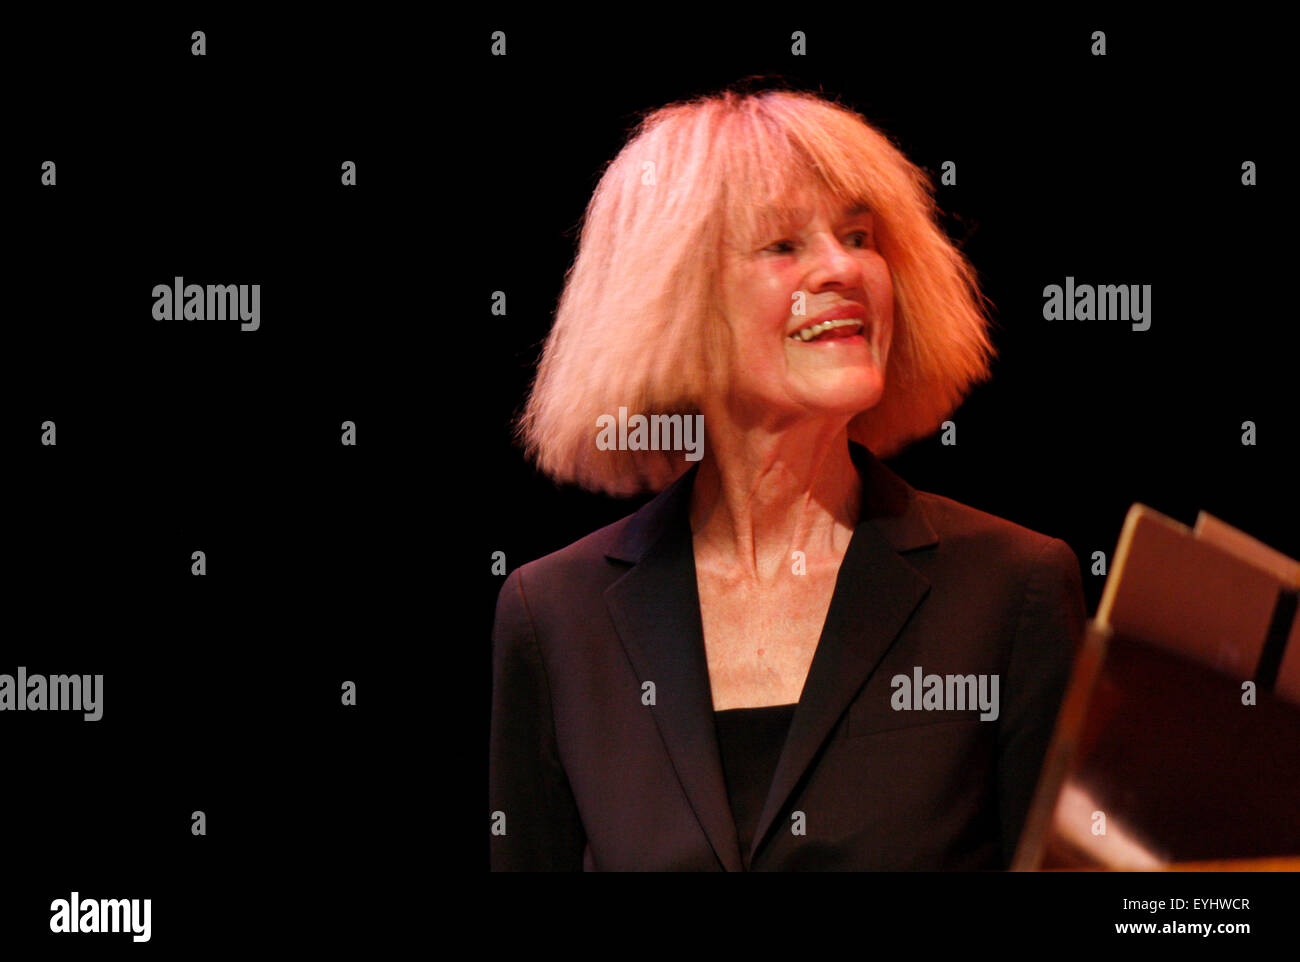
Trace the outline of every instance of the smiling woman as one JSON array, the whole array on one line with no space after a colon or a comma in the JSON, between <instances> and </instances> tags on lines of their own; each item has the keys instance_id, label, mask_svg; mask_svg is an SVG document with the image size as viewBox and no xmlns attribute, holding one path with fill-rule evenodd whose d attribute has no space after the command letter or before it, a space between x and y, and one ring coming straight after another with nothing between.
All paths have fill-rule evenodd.
<instances>
[{"instance_id":1,"label":"smiling woman","mask_svg":"<svg viewBox=\"0 0 1300 962\"><path fill-rule=\"evenodd\" d=\"M850 436L883 458L934 432L975 384L987 378L993 353L973 269L938 227L927 176L858 114L810 94L776 90L748 96L730 92L662 108L648 115L602 177L584 217L581 239L518 433L529 454L547 475L617 496L661 489L688 466L681 457L610 452L597 456L591 441L594 419L625 404L634 410L696 413L719 373L729 338L722 271L738 277L766 251L783 279L820 249L826 224L801 241L814 201L847 218L834 236L851 248L869 236L862 261L878 292L882 265L892 277L894 345L887 372L891 390L850 424ZM796 290L768 291L764 303L779 295L785 319L794 315ZM834 303L834 293L803 291L814 302Z\"/></svg>"},{"instance_id":2,"label":"smiling woman","mask_svg":"<svg viewBox=\"0 0 1300 962\"><path fill-rule=\"evenodd\" d=\"M1078 561L1066 543L909 485L878 460L933 432L988 371L993 352L973 269L938 228L927 177L858 114L808 93L774 91L751 95L727 92L649 114L602 177L586 213L579 246L518 432L527 452L548 476L614 495L658 491L641 511L509 574L499 596L493 638L494 677L490 769L493 868L744 870L998 868L1012 857L1085 615ZM703 420L703 449L597 441L613 415ZM891 679L920 673L980 681L992 703L913 706L895 697Z\"/></svg>"}]
</instances>

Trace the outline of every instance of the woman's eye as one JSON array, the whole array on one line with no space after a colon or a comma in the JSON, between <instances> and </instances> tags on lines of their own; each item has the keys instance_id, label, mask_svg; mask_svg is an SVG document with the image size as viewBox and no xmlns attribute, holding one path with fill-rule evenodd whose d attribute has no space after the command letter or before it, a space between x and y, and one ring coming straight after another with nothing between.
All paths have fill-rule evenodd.
<instances>
[{"instance_id":1,"label":"woman's eye","mask_svg":"<svg viewBox=\"0 0 1300 962\"><path fill-rule=\"evenodd\" d=\"M871 244L871 231L860 230L852 232L847 236L850 244L861 248L869 248ZM795 242L788 240L782 240L773 243L763 248L764 252L782 254L792 252L795 246Z\"/></svg>"}]
</instances>

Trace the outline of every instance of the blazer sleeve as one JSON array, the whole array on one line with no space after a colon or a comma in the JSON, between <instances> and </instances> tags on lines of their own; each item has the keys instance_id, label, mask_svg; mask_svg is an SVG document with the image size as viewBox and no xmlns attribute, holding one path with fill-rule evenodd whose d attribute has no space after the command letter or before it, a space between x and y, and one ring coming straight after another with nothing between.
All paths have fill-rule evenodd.
<instances>
[{"instance_id":1,"label":"blazer sleeve","mask_svg":"<svg viewBox=\"0 0 1300 962\"><path fill-rule=\"evenodd\" d=\"M504 818L505 834L492 830L489 866L494 871L582 871L586 840L575 800L560 760L546 669L524 592L519 568L508 576L499 593L492 636L493 672L489 760L489 802L494 827Z\"/></svg>"},{"instance_id":2,"label":"blazer sleeve","mask_svg":"<svg viewBox=\"0 0 1300 962\"><path fill-rule=\"evenodd\" d=\"M1012 861L1052 733L1087 616L1078 560L1067 542L1052 538L1041 550L1028 573L1024 598L1002 687L1003 701L998 738L998 793L1001 829L1001 852L1004 869Z\"/></svg>"}]
</instances>

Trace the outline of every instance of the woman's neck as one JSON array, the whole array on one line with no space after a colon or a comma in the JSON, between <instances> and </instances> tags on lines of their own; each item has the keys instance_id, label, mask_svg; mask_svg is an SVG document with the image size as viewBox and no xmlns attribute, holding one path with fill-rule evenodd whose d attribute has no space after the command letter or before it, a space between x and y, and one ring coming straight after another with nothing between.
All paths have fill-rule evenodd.
<instances>
[{"instance_id":1,"label":"woman's neck","mask_svg":"<svg viewBox=\"0 0 1300 962\"><path fill-rule=\"evenodd\" d=\"M735 578L768 584L790 571L798 550L808 566L842 558L860 516L861 480L849 452L847 424L832 426L812 424L775 433L711 433L691 492L691 527L697 557L707 558L711 566Z\"/></svg>"}]
</instances>

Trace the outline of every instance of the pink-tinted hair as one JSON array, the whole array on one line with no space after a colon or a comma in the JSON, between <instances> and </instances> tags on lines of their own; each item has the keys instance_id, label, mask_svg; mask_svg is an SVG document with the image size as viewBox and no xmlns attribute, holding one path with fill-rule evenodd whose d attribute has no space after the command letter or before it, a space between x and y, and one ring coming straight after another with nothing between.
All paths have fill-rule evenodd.
<instances>
[{"instance_id":1,"label":"pink-tinted hair","mask_svg":"<svg viewBox=\"0 0 1300 962\"><path fill-rule=\"evenodd\" d=\"M577 256L569 272L528 401L516 425L517 437L540 470L553 479L618 496L661 490L690 466L681 452L600 450L596 445L597 418L626 406L629 414L697 414L721 341L716 282L724 241L764 230L764 211L779 207L791 190L808 183L846 206L865 204L874 214L877 247L891 269L894 291L894 330L881 401L852 420L848 434L883 459L937 430L975 384L988 379L995 354L974 269L938 226L930 178L859 114L813 94L776 89L751 95L731 91L666 106L647 115L605 171L585 212Z\"/></svg>"}]
</instances>

